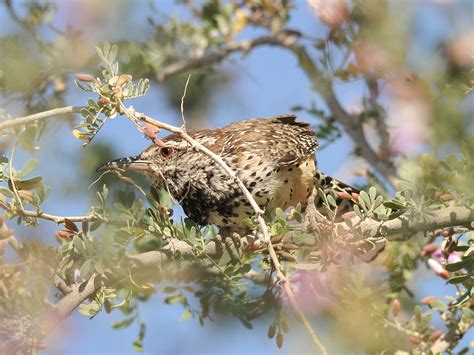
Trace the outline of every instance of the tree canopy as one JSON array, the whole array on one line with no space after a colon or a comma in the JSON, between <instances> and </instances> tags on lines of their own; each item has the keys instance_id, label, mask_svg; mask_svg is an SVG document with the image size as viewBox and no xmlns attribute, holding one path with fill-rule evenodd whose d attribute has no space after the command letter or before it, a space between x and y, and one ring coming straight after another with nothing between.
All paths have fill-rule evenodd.
<instances>
[{"instance_id":1,"label":"tree canopy","mask_svg":"<svg viewBox=\"0 0 474 355\"><path fill-rule=\"evenodd\" d=\"M0 352L29 354L58 346L54 337L68 332L62 325L76 312L97 322L114 318L111 331L136 330L136 338L127 339L135 351L150 351L163 337L150 335L146 313L158 309L156 299L179 311L175 318L207 327L228 321L240 344L253 332L263 351L365 352L370 353L468 353L472 334L474 281L474 225L473 54L472 4L468 1L434 1L419 3L374 0L242 1L59 2L3 0L0 9L0 94ZM345 196L332 191L316 191L323 199L324 217L315 207L311 197L306 208L277 209L274 215L258 206L238 175L216 154L187 135L190 128L206 128L257 116L275 116L289 112L310 123L322 145L316 153L321 170L332 164L332 173L361 189L357 196ZM166 190L157 190L138 174L95 174L95 168L104 161L136 153L171 131L216 162L237 182L256 213L245 220L253 235L225 236L214 225L202 226L187 217ZM350 199L354 210L337 219L337 199ZM189 351L179 333L167 330L179 350ZM217 338L227 330L211 328ZM205 350L216 350L211 340ZM72 336L81 339L80 328Z\"/></svg>"}]
</instances>

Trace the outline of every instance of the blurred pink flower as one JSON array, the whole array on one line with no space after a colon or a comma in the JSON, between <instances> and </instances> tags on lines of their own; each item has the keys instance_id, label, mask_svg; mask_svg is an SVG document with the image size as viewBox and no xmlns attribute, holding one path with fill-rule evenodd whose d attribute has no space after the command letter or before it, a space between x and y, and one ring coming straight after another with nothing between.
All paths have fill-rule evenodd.
<instances>
[{"instance_id":1,"label":"blurred pink flower","mask_svg":"<svg viewBox=\"0 0 474 355\"><path fill-rule=\"evenodd\" d=\"M457 262L461 261L461 257L460 257L459 253L454 252L448 255L448 258L446 259L443 254L442 250L438 247L431 255L432 258L443 265Z\"/></svg>"},{"instance_id":2,"label":"blurred pink flower","mask_svg":"<svg viewBox=\"0 0 474 355\"><path fill-rule=\"evenodd\" d=\"M330 280L328 275L314 270L309 271L303 270L298 270L290 278L290 282L292 282L294 287L297 300L299 304L305 312L316 312L324 308L328 305L330 290Z\"/></svg>"},{"instance_id":3,"label":"blurred pink flower","mask_svg":"<svg viewBox=\"0 0 474 355\"><path fill-rule=\"evenodd\" d=\"M449 254L447 258L444 255L444 254L440 247L431 254L431 258L427 260L428 265L430 269L445 280L449 278L449 272L442 266L444 265L453 263L461 261L459 253L454 252Z\"/></svg>"},{"instance_id":4,"label":"blurred pink flower","mask_svg":"<svg viewBox=\"0 0 474 355\"><path fill-rule=\"evenodd\" d=\"M444 279L448 279L449 278L449 274L443 267L439 262L434 259L431 258L427 260L427 261L429 268L436 273L436 274Z\"/></svg>"},{"instance_id":5,"label":"blurred pink flower","mask_svg":"<svg viewBox=\"0 0 474 355\"><path fill-rule=\"evenodd\" d=\"M391 100L388 111L388 117L391 136L393 137L393 149L403 154L409 154L419 151L424 145L430 136L429 118L431 114L430 94L421 81L415 76L409 73L403 72L398 72L393 74L387 81L387 87Z\"/></svg>"},{"instance_id":6,"label":"blurred pink flower","mask_svg":"<svg viewBox=\"0 0 474 355\"><path fill-rule=\"evenodd\" d=\"M474 64L474 31L467 33L465 33L457 37L450 41L446 49L446 53L449 60L456 64L461 66L465 66Z\"/></svg>"},{"instance_id":7,"label":"blurred pink flower","mask_svg":"<svg viewBox=\"0 0 474 355\"><path fill-rule=\"evenodd\" d=\"M357 69L362 73L366 75L370 75L376 77L382 77L392 70L393 66L393 63L387 50L377 43L368 41L367 41L357 43L354 47L354 51Z\"/></svg>"},{"instance_id":8,"label":"blurred pink flower","mask_svg":"<svg viewBox=\"0 0 474 355\"><path fill-rule=\"evenodd\" d=\"M345 0L308 0L307 2L309 6L316 14L321 22L330 27L334 29L339 27L349 16L349 10L347 4Z\"/></svg>"}]
</instances>

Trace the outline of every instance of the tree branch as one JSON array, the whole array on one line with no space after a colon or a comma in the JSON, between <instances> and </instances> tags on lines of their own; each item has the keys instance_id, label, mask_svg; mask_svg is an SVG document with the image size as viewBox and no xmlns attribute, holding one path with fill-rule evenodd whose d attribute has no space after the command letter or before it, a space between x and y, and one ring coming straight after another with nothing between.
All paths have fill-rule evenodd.
<instances>
[{"instance_id":1,"label":"tree branch","mask_svg":"<svg viewBox=\"0 0 474 355\"><path fill-rule=\"evenodd\" d=\"M70 106L65 106L67 107L58 108L38 113L27 116L5 121L0 124L0 134L4 132L1 132L6 129L35 122L48 118L56 116L61 115L72 113L80 113L82 107Z\"/></svg>"},{"instance_id":2,"label":"tree branch","mask_svg":"<svg viewBox=\"0 0 474 355\"><path fill-rule=\"evenodd\" d=\"M414 235L418 232L451 226L469 226L474 219L474 210L463 206L453 206L440 210L432 211L423 218L413 219L403 216L390 221L381 222L368 219L361 222L357 217L352 219L354 227L350 227L346 222L335 223L335 230L343 229L350 233L361 233L365 237L384 237L388 240L398 240ZM68 292L49 313L42 317L39 324L41 331L38 336L40 340L50 334L61 320L65 318L84 301L93 295L98 290L94 285L94 274L80 290L78 285L68 286L62 285ZM171 260L174 254L186 257L195 257L195 251L192 246L182 240L170 239L168 245L161 249L140 254L126 256L135 265L134 270L139 273L145 270L156 269L161 265ZM206 246L204 252L213 259L217 259L222 255L223 249L221 244L215 241L210 241ZM268 283L269 272L258 272L251 270L244 277L258 284ZM203 257L202 262L207 261Z\"/></svg>"},{"instance_id":3,"label":"tree branch","mask_svg":"<svg viewBox=\"0 0 474 355\"><path fill-rule=\"evenodd\" d=\"M50 214L39 211L33 211L23 210L20 214L25 217L29 217L43 219L47 220L52 221L58 224L63 224L66 219L72 222L95 221L99 218L91 214L83 216L68 216L64 217Z\"/></svg>"},{"instance_id":4,"label":"tree branch","mask_svg":"<svg viewBox=\"0 0 474 355\"><path fill-rule=\"evenodd\" d=\"M169 77L181 73L188 70L219 63L224 60L232 53L240 52L245 54L257 47L264 45L277 46L288 50L295 55L301 68L313 84L313 89L320 94L327 104L333 116L343 127L347 133L358 147L359 154L379 172L392 186L396 186L398 180L395 166L388 160L382 160L372 148L367 140L357 116L349 114L342 106L338 100L334 92L331 79L326 76L325 73L318 68L306 50L306 48L298 42L299 36L292 34L293 32L283 30L271 36L264 36L249 40L244 40L240 42L231 42L210 54L206 54L200 57L181 61L172 64L161 70L156 79L160 82L164 81Z\"/></svg>"},{"instance_id":5,"label":"tree branch","mask_svg":"<svg viewBox=\"0 0 474 355\"><path fill-rule=\"evenodd\" d=\"M56 286L65 294L63 298L40 318L36 326L35 341L39 342L53 332L59 323L66 318L82 303L89 298L93 296L100 286L95 280L99 275L94 273L87 281L81 284L67 285L56 275L55 282ZM184 241L173 238L169 240L167 245L159 250L133 255L126 255L126 257L133 265L132 269L134 273L141 274L147 270L155 270L162 265L172 260L174 255L187 258L193 258L190 262L196 262L195 257L195 249L189 244ZM206 246L204 251L210 258L218 260L221 256L225 249L218 241L210 241ZM258 284L267 284L268 280L271 276L269 271L259 272L252 270L244 275L244 277ZM205 257L196 263L203 265L206 269L210 267ZM231 247L237 249L237 247L233 246Z\"/></svg>"},{"instance_id":6,"label":"tree branch","mask_svg":"<svg viewBox=\"0 0 474 355\"><path fill-rule=\"evenodd\" d=\"M474 209L463 206L450 206L442 209L426 211L420 216L409 216L403 215L395 219L387 221L377 221L368 219L361 222L357 226L358 218L353 219L354 224L361 232L364 237L384 237L389 241L402 240L412 236L417 232L426 231L453 226L464 226L471 229L471 224L474 220ZM346 231L353 229L345 223L339 223L336 225L345 224Z\"/></svg>"},{"instance_id":7,"label":"tree branch","mask_svg":"<svg viewBox=\"0 0 474 355\"><path fill-rule=\"evenodd\" d=\"M203 55L199 57L184 60L171 64L160 70L156 77L157 81L161 83L170 77L192 69L195 69L216 64L226 59L231 53L241 52L245 54L254 48L263 45L278 45L278 42L274 37L265 36L247 40L243 40L239 42L230 42L225 46L221 47L212 53Z\"/></svg>"}]
</instances>

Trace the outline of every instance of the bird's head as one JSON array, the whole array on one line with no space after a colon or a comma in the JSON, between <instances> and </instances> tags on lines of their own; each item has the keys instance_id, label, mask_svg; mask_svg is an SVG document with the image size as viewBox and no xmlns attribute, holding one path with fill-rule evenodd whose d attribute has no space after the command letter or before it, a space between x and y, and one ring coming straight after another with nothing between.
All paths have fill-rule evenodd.
<instances>
[{"instance_id":1,"label":"bird's head","mask_svg":"<svg viewBox=\"0 0 474 355\"><path fill-rule=\"evenodd\" d=\"M168 190L173 194L180 194L181 190L185 188L192 177L192 173L186 165L186 158L192 150L189 144L184 141L175 139L165 139L159 144L153 144L141 153L139 155L112 160L101 165L97 168L97 172L114 171L132 171L140 173L144 175L158 188L164 188Z\"/></svg>"}]
</instances>

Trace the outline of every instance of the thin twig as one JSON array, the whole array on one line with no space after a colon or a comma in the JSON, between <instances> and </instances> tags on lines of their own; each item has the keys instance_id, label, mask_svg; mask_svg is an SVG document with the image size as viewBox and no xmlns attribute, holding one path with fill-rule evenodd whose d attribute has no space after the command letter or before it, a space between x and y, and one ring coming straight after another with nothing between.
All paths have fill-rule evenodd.
<instances>
[{"instance_id":1,"label":"thin twig","mask_svg":"<svg viewBox=\"0 0 474 355\"><path fill-rule=\"evenodd\" d=\"M54 215L46 213L39 211L31 211L25 210L21 212L21 216L28 217L37 218L52 221L58 224L63 224L65 221L67 219L73 222L77 222L88 221L92 222L98 219L98 217L94 215L78 216L72 216L66 217Z\"/></svg>"},{"instance_id":2,"label":"thin twig","mask_svg":"<svg viewBox=\"0 0 474 355\"><path fill-rule=\"evenodd\" d=\"M0 134L2 134L2 131L6 129L35 122L51 117L71 113L80 113L82 107L70 106L65 106L67 107L58 108L18 118L4 121L5 122L0 123Z\"/></svg>"},{"instance_id":3,"label":"thin twig","mask_svg":"<svg viewBox=\"0 0 474 355\"><path fill-rule=\"evenodd\" d=\"M183 95L182 94L180 109L181 107L181 115L183 123L182 128L184 131L186 128L186 124L184 114L184 100L186 96L188 86L191 76L191 74L189 74L187 78L187 80L185 84Z\"/></svg>"},{"instance_id":4,"label":"thin twig","mask_svg":"<svg viewBox=\"0 0 474 355\"><path fill-rule=\"evenodd\" d=\"M22 213L24 211L24 207L21 199L18 193L15 182L13 178L13 162L16 149L19 142L18 139L13 146L12 148L10 157L9 162L9 176L14 195L20 206L20 211L18 212Z\"/></svg>"}]
</instances>

